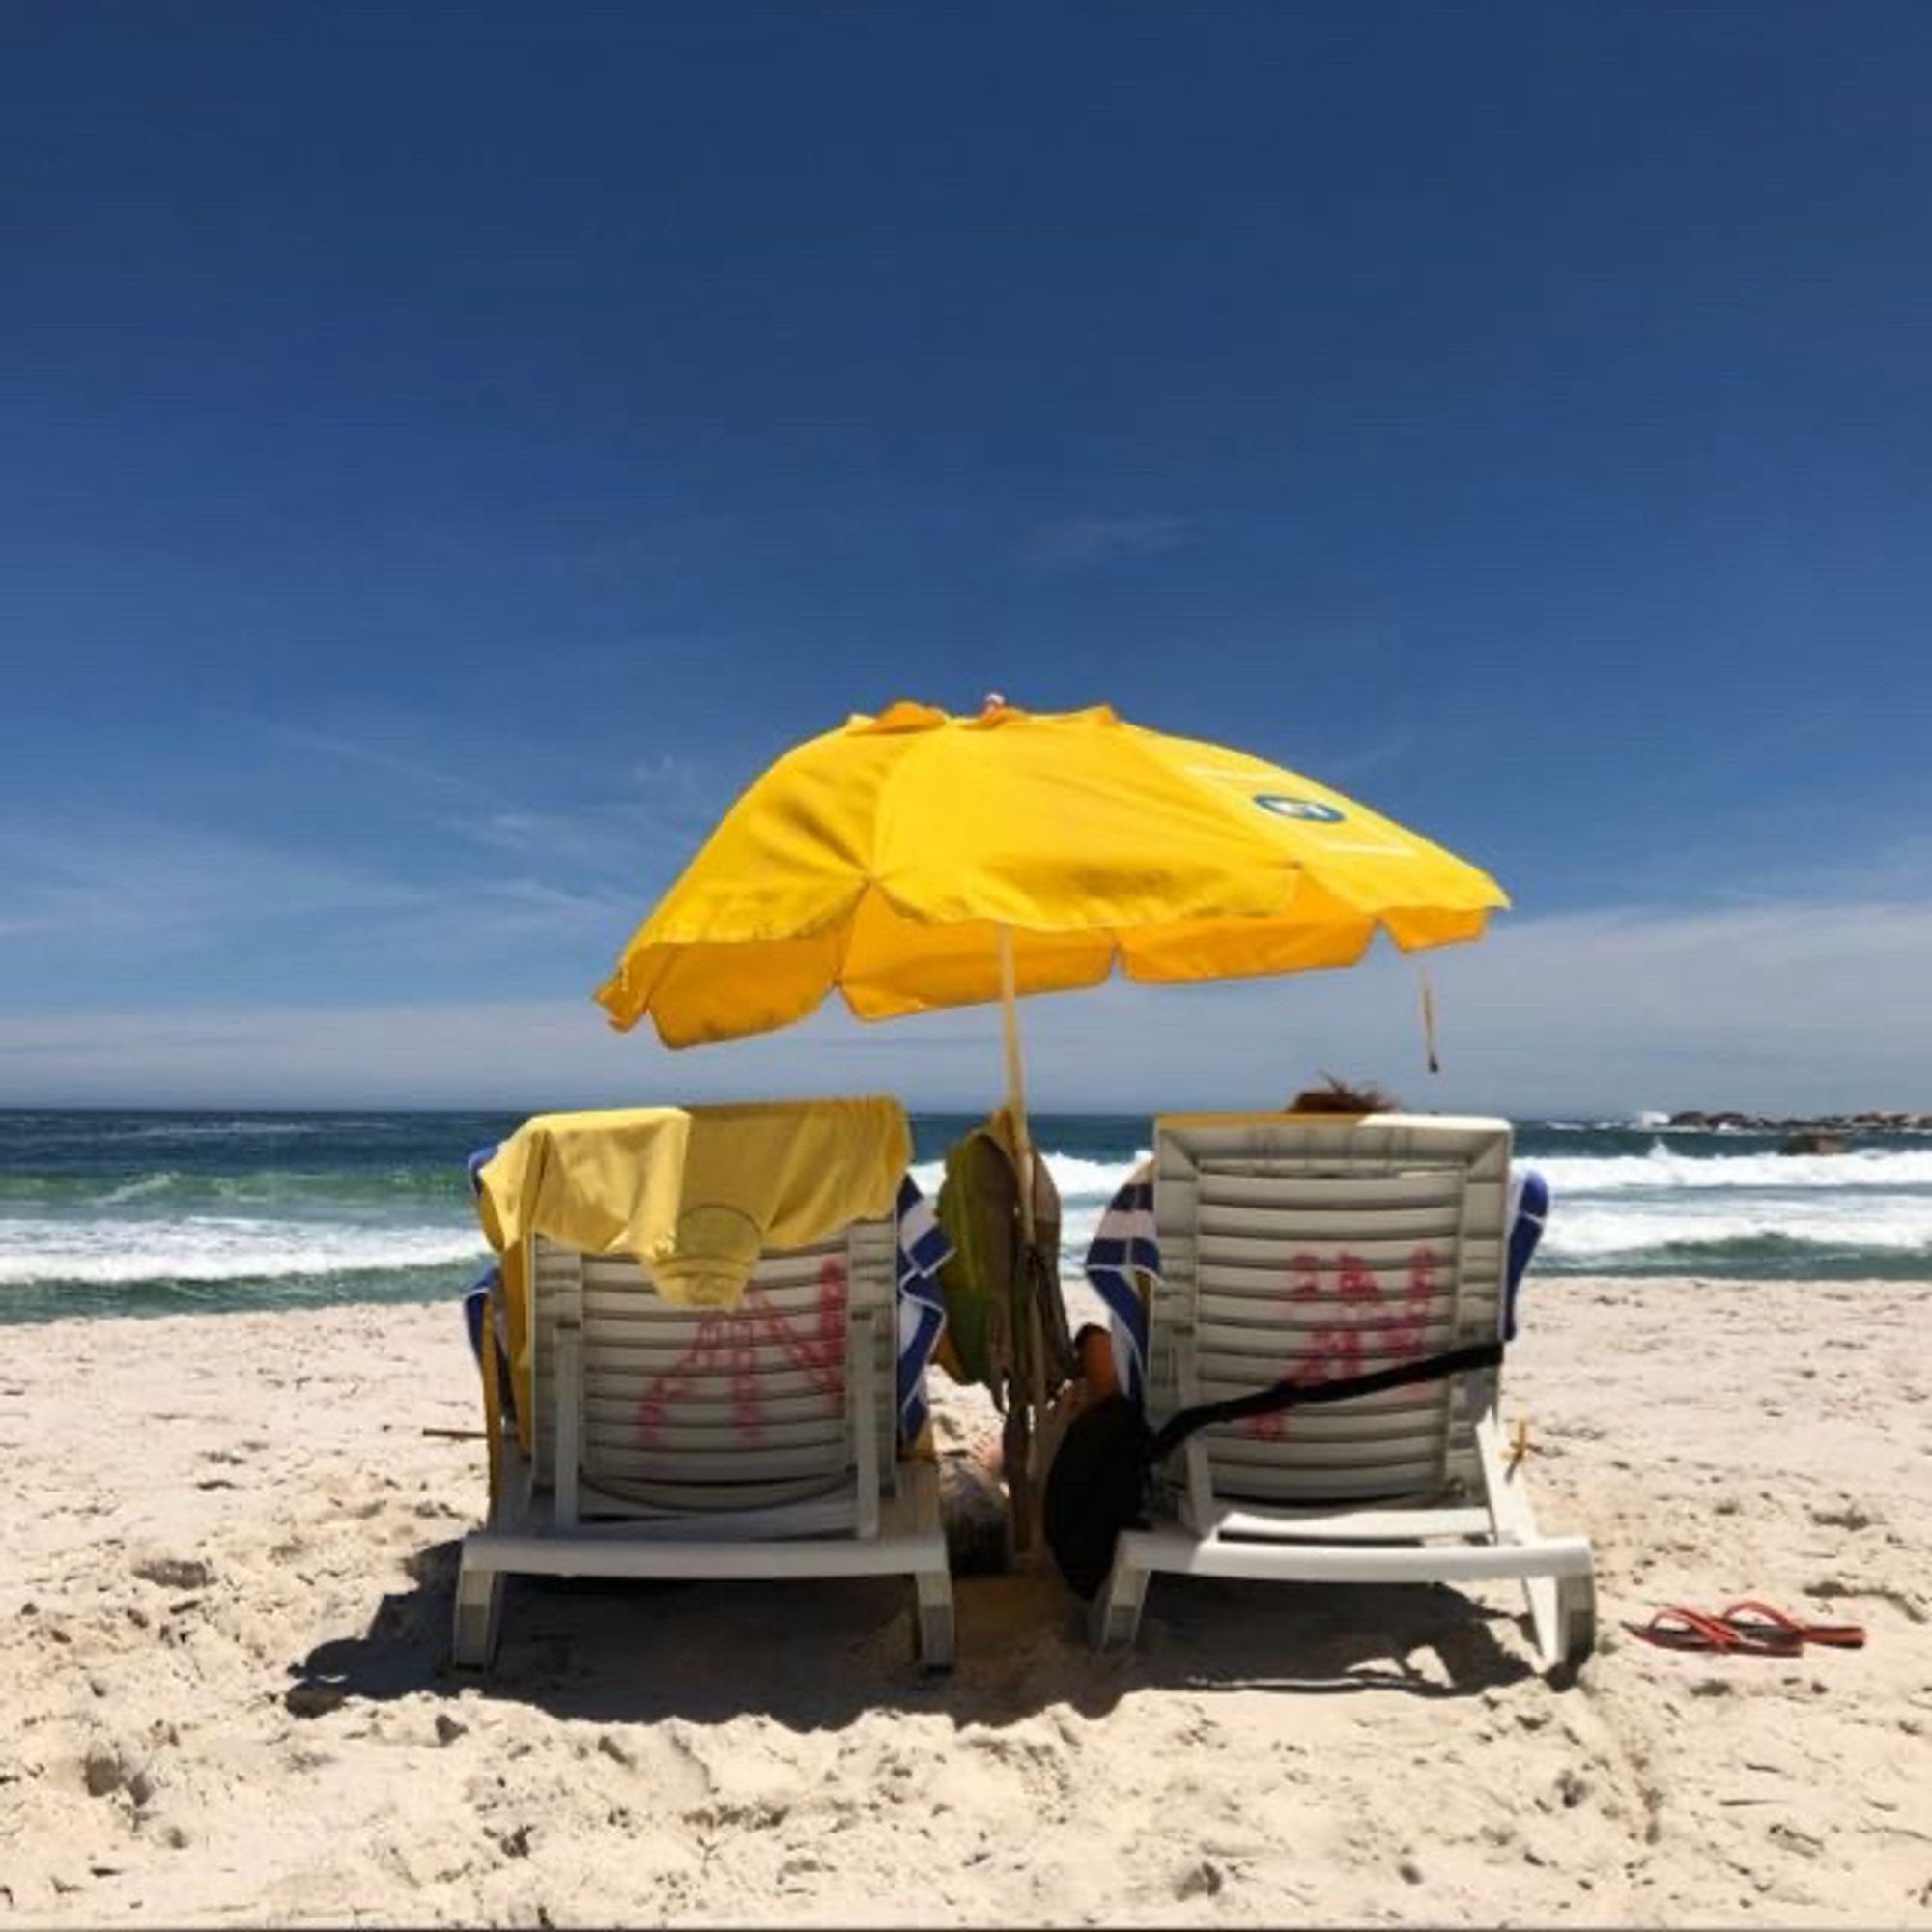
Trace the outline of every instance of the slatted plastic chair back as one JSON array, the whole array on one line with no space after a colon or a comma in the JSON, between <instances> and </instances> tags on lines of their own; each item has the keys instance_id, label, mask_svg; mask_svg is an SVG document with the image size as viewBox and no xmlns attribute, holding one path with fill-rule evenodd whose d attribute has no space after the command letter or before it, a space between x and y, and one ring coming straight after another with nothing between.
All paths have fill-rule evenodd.
<instances>
[{"instance_id":1,"label":"slatted plastic chair back","mask_svg":"<svg viewBox=\"0 0 1932 1932\"><path fill-rule=\"evenodd\" d=\"M1156 1423L1179 1406L1248 1392L1290 1375L1321 1381L1490 1338L1496 1333L1503 1266L1510 1128L1503 1121L1391 1115L1330 1118L1273 1116L1167 1116L1156 1124L1155 1209L1165 1280L1151 1312L1148 1409ZM1317 1408L1294 1410L1204 1431L1185 1453L1187 1488L1196 1513L1218 1501L1316 1506L1480 1488L1474 1423L1494 1403L1494 1372L1482 1372Z\"/></svg>"},{"instance_id":2,"label":"slatted plastic chair back","mask_svg":"<svg viewBox=\"0 0 1932 1932\"><path fill-rule=\"evenodd\" d=\"M538 1236L533 1241L536 1483L548 1489L556 1479L558 1333L573 1320L581 1329L580 1470L583 1509L628 1504L665 1510L765 1509L825 1493L853 1480L862 1433L870 1436L880 1488L892 1492L896 1472L894 1408L895 1256L894 1223L884 1218L857 1222L824 1243L762 1256L737 1310L684 1308L664 1299L629 1257L589 1257ZM872 1429L861 1432L848 1392L848 1361L862 1345L871 1350Z\"/></svg>"}]
</instances>

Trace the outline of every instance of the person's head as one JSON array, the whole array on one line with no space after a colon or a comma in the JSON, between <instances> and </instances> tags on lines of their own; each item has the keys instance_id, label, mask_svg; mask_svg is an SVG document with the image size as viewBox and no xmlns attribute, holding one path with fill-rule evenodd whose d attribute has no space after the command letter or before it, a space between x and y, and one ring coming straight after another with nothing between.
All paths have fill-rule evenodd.
<instances>
[{"instance_id":1,"label":"person's head","mask_svg":"<svg viewBox=\"0 0 1932 1932\"><path fill-rule=\"evenodd\" d=\"M1352 1115L1394 1111L1400 1103L1376 1086L1352 1087L1331 1074L1323 1073L1321 1085L1303 1090L1289 1102L1286 1111L1295 1113Z\"/></svg>"},{"instance_id":2,"label":"person's head","mask_svg":"<svg viewBox=\"0 0 1932 1932\"><path fill-rule=\"evenodd\" d=\"M1118 1385L1115 1372L1111 1339L1107 1330L1094 1322L1082 1326L1074 1338L1080 1375L1085 1383L1088 1400L1096 1400L1115 1391Z\"/></svg>"}]
</instances>

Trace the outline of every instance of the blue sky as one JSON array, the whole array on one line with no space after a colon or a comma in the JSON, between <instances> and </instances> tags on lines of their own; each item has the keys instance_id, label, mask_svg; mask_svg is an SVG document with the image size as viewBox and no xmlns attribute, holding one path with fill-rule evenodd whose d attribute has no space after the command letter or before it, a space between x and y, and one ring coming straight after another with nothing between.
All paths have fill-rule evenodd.
<instances>
[{"instance_id":1,"label":"blue sky","mask_svg":"<svg viewBox=\"0 0 1932 1932\"><path fill-rule=\"evenodd\" d=\"M1240 744L1358 793L1493 869L1519 909L1440 968L1447 1074L1423 1081L1407 965L1255 986L1032 1002L1038 1106L1267 1100L1316 1065L1380 1072L1417 1102L1584 1110L1680 1104L1932 1106L1932 774L1924 752L1932 602L1932 10L1899 7L689 6L630 9L72 4L0 17L0 1102L548 1102L864 1084L975 1105L998 1077L988 1013L864 1031L835 1016L768 1042L678 1056L606 1030L587 997L628 932L739 786L787 743L901 695L968 709L991 687L1038 709L1108 700L1138 721Z\"/></svg>"}]
</instances>

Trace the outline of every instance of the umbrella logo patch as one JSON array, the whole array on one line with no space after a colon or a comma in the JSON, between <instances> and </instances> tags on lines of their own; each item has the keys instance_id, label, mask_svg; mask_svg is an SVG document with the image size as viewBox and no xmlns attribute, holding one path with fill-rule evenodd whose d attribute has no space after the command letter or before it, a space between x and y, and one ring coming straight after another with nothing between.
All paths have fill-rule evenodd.
<instances>
[{"instance_id":1,"label":"umbrella logo patch","mask_svg":"<svg viewBox=\"0 0 1932 1932\"><path fill-rule=\"evenodd\" d=\"M1287 818L1326 823L1342 822L1346 814L1331 805L1318 801L1274 793L1258 793L1253 796L1253 802L1266 811Z\"/></svg>"}]
</instances>

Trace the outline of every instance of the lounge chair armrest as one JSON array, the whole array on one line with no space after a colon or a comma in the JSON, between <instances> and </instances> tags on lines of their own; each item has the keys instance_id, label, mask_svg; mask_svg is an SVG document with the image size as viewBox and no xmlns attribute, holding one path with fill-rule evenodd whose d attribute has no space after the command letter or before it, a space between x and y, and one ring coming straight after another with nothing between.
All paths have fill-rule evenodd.
<instances>
[{"instance_id":1,"label":"lounge chair armrest","mask_svg":"<svg viewBox=\"0 0 1932 1932\"><path fill-rule=\"evenodd\" d=\"M879 1526L880 1484L879 1478L877 1333L880 1310L855 1304L849 1314L847 1330L849 1395L858 1516L857 1534L864 1539L877 1536Z\"/></svg>"},{"instance_id":2,"label":"lounge chair armrest","mask_svg":"<svg viewBox=\"0 0 1932 1932\"><path fill-rule=\"evenodd\" d=\"M1193 1525L1204 1525L1211 1520L1214 1505L1206 1434L1198 1431L1182 1447L1185 1491L1183 1520ZM1197 1354L1197 1337L1192 1322L1177 1321L1172 1330L1176 1353L1177 1384L1181 1406L1192 1406L1202 1400Z\"/></svg>"}]
</instances>

